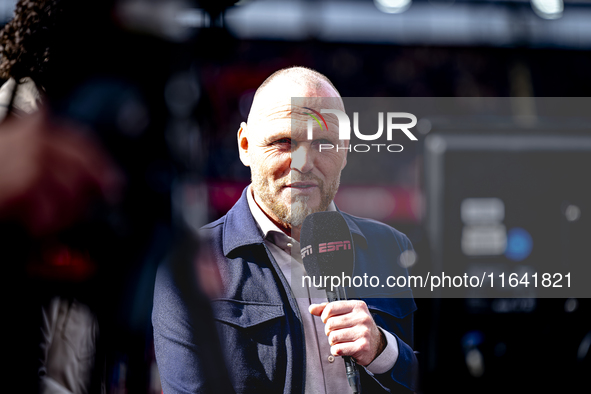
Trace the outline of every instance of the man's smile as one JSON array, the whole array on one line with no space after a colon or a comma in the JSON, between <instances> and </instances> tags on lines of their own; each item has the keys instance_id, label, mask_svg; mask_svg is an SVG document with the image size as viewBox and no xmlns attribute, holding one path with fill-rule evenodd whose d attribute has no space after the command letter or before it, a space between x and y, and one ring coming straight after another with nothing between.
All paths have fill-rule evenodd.
<instances>
[{"instance_id":1,"label":"man's smile","mask_svg":"<svg viewBox=\"0 0 591 394\"><path fill-rule=\"evenodd\" d=\"M318 187L318 186L316 183L312 182L292 182L294 183L287 184L286 187L296 189L306 189Z\"/></svg>"}]
</instances>

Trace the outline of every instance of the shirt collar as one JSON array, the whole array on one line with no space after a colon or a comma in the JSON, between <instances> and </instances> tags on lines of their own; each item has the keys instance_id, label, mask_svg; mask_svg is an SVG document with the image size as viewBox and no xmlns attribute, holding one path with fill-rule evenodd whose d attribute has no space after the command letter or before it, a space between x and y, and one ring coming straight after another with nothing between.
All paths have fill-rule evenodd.
<instances>
[{"instance_id":1,"label":"shirt collar","mask_svg":"<svg viewBox=\"0 0 591 394\"><path fill-rule=\"evenodd\" d=\"M221 223L223 227L223 235L222 239L224 256L228 256L235 250L244 246L253 245L260 245L265 241L263 238L263 232L256 220L253 213L259 211L264 218L268 220L276 229L276 234L283 235L286 239L290 239L280 229L275 226L261 210L253 199L252 200L256 209L252 209L249 205L248 197L252 197L249 185L243 191L239 200L222 219L209 225L215 226ZM349 215L342 213L348 225L354 240L359 247L367 248L367 241L363 233L356 222L360 218L355 218ZM339 211L335 204L331 203L328 209ZM363 219L362 222L368 221L368 219Z\"/></svg>"}]
</instances>

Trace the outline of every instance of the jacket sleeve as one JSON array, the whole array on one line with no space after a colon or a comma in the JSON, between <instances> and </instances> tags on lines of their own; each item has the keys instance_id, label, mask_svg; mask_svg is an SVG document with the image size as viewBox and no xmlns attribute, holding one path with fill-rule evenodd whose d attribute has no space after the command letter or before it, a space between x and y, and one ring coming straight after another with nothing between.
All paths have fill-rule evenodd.
<instances>
[{"instance_id":1,"label":"jacket sleeve","mask_svg":"<svg viewBox=\"0 0 591 394\"><path fill-rule=\"evenodd\" d=\"M195 274L189 263L186 267L169 261L162 264L158 271L156 278L152 316L155 352L164 394L209 393L234 393L225 364L209 301L199 290L196 285Z\"/></svg>"},{"instance_id":2,"label":"jacket sleeve","mask_svg":"<svg viewBox=\"0 0 591 394\"><path fill-rule=\"evenodd\" d=\"M399 352L397 360L391 370L379 375L372 375L381 385L391 390L391 392L406 392L415 391L417 387L418 369L419 367L417 358L412 348L413 342L413 312L401 318L390 314L391 313L377 312L372 314L377 325L393 334L397 341ZM414 304L413 299L381 299L378 301L393 301L401 303Z\"/></svg>"}]
</instances>

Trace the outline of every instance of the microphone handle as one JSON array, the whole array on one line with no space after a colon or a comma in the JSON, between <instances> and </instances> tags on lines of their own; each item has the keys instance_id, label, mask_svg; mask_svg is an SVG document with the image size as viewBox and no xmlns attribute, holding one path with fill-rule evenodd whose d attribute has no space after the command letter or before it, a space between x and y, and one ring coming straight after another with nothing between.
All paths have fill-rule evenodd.
<instances>
[{"instance_id":1,"label":"microphone handle","mask_svg":"<svg viewBox=\"0 0 591 394\"><path fill-rule=\"evenodd\" d=\"M350 356L342 356L345 363L346 371L346 375L350 386L352 390L353 394L361 394L360 374L358 369L357 364ZM345 288L339 287L334 291L326 290L327 298L328 302L332 302L342 300L346 300Z\"/></svg>"}]
</instances>

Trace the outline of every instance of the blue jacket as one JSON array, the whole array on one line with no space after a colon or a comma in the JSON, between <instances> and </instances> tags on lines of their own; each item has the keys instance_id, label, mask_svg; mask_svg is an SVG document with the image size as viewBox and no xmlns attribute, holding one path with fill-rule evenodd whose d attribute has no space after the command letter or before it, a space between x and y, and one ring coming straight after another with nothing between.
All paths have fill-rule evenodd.
<instances>
[{"instance_id":1,"label":"blue jacket","mask_svg":"<svg viewBox=\"0 0 591 394\"><path fill-rule=\"evenodd\" d=\"M263 240L248 206L245 190L241 198L225 216L202 229L204 241L219 267L224 283L225 297L211 301L212 307L234 390L238 393L303 393L305 385L305 349L303 328L299 309L290 287ZM156 356L165 393L211 392L206 389L212 386L212 379L221 379L205 375L210 354L201 352L195 342L204 334L195 334L200 325L189 315L187 304L170 273L170 269L160 268L156 281L153 316ZM383 287L365 289L347 289L348 296L365 300L378 326L393 333L398 340L399 354L396 364L388 373L372 376L360 367L363 393L384 392L382 385L393 392L414 390L418 368L416 357L411 347L413 342L413 313L416 307L409 288L395 289L385 293ZM355 252L355 264L354 275L378 276L383 283L389 275L407 275L406 269L397 264L401 252L413 248L406 236L394 229L379 222L343 214L351 230Z\"/></svg>"}]
</instances>

